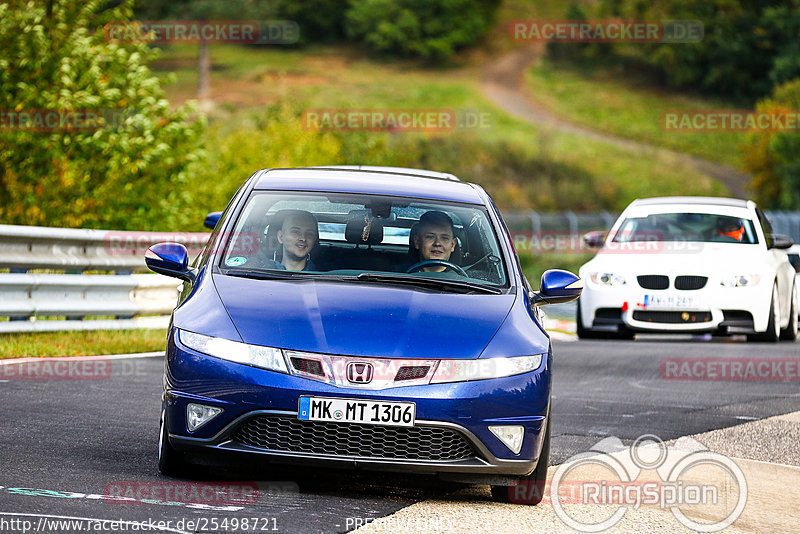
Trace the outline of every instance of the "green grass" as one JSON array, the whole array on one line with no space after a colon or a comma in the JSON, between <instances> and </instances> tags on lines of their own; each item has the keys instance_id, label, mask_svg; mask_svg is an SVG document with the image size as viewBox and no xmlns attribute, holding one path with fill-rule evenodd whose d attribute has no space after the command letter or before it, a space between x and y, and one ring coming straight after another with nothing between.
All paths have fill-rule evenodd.
<instances>
[{"instance_id":1,"label":"green grass","mask_svg":"<svg viewBox=\"0 0 800 534\"><path fill-rule=\"evenodd\" d=\"M142 330L89 331L71 332L49 332L0 334L0 359L8 358L101 355L147 352L164 350L166 342L166 332L162 330Z\"/></svg>"},{"instance_id":2,"label":"green grass","mask_svg":"<svg viewBox=\"0 0 800 534\"><path fill-rule=\"evenodd\" d=\"M662 129L662 113L673 110L727 109L738 106L722 100L670 91L655 85L643 75L629 72L622 74L610 68L596 65L579 65L565 61L555 61L544 57L526 75L527 87L533 97L544 106L569 121L618 136L699 156L736 167L741 167L739 145L746 141L746 134L717 132L699 133L669 132Z\"/></svg>"},{"instance_id":3,"label":"green grass","mask_svg":"<svg viewBox=\"0 0 800 534\"><path fill-rule=\"evenodd\" d=\"M642 153L573 134L549 130L516 119L496 108L483 94L479 84L480 68L475 65L457 68L431 69L409 61L379 62L364 56L351 47L338 46L284 51L272 49L215 44L210 47L214 68L212 72L212 95L216 104L209 116L211 124L221 133L254 127L250 117L266 106L287 102L298 109L326 108L465 109L491 114L491 127L434 134L395 133L389 137L420 136L470 140L473 151L488 161L481 167L495 169L493 176L481 175L480 169L463 177L485 185L504 209L561 209L568 207L585 210L621 209L635 197L680 194L726 194L725 188L692 168L668 156L642 157ZM191 59L197 55L196 45L171 46L165 52L160 64L178 68L176 84L167 87L169 98L179 101L192 95L196 81L195 65ZM503 144L512 146L529 160L543 161L552 166L568 170L557 174L557 183L544 193L531 168L529 181L524 178L527 171L516 162L503 162ZM353 145L388 135L367 133L360 139L344 136L343 144L350 154L362 154ZM433 169L454 170L448 162L426 159L422 162ZM286 146L281 164L293 164L292 154L300 148ZM209 147L212 159L220 146L216 139ZM504 180L507 167L516 176L515 180ZM270 166L273 161L264 161L261 166ZM237 172L236 182L245 179Z\"/></svg>"}]
</instances>

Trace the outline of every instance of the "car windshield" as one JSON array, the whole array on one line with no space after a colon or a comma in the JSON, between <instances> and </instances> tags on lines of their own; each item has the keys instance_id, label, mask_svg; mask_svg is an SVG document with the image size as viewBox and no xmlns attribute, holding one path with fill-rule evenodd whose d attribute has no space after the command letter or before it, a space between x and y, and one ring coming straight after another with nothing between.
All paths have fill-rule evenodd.
<instances>
[{"instance_id":1,"label":"car windshield","mask_svg":"<svg viewBox=\"0 0 800 534\"><path fill-rule=\"evenodd\" d=\"M732 216L706 213L657 213L634 217L629 217L624 220L615 234L612 241L618 243L648 241L673 241L718 242L749 244L754 244L758 242L751 219Z\"/></svg>"},{"instance_id":2,"label":"car windshield","mask_svg":"<svg viewBox=\"0 0 800 534\"><path fill-rule=\"evenodd\" d=\"M219 265L225 274L270 278L278 277L339 276L363 280L393 283L438 281L443 284L469 286L508 287L507 271L493 226L483 206L413 198L389 197L363 194L295 193L254 191L239 215L234 230L229 236Z\"/></svg>"}]
</instances>

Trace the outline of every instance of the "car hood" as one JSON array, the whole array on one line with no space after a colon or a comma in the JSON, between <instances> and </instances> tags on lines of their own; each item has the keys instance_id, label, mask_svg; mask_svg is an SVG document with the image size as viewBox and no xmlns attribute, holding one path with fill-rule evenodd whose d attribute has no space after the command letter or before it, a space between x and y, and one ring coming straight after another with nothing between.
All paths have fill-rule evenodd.
<instances>
[{"instance_id":1,"label":"car hood","mask_svg":"<svg viewBox=\"0 0 800 534\"><path fill-rule=\"evenodd\" d=\"M460 294L440 293L395 286L360 283L309 281L257 280L215 274L213 280L222 301L244 342L252 344L319 353L381 357L469 359L479 357L507 316L515 300L515 295Z\"/></svg>"},{"instance_id":2,"label":"car hood","mask_svg":"<svg viewBox=\"0 0 800 534\"><path fill-rule=\"evenodd\" d=\"M694 274L710 276L728 273L739 274L758 273L768 267L766 255L762 247L758 245L750 245L719 243L687 243L675 245L677 249L659 248L665 244L655 243L650 251L644 249L640 251L626 252L619 250L602 250L591 260L580 269L583 277L589 272L598 271L643 274Z\"/></svg>"}]
</instances>

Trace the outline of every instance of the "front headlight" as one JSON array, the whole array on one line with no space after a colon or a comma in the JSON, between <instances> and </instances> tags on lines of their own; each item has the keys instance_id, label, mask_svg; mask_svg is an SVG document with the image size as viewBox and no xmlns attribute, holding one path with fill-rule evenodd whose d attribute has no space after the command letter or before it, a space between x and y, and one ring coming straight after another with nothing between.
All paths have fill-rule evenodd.
<instances>
[{"instance_id":1,"label":"front headlight","mask_svg":"<svg viewBox=\"0 0 800 534\"><path fill-rule=\"evenodd\" d=\"M750 287L759 283L760 279L760 275L750 274L745 275L732 275L722 279L721 281L721 285L727 287Z\"/></svg>"},{"instance_id":2,"label":"front headlight","mask_svg":"<svg viewBox=\"0 0 800 534\"><path fill-rule=\"evenodd\" d=\"M239 363L281 372L288 373L286 362L280 349L254 345L193 333L179 329L179 336L181 343L190 348L207 355Z\"/></svg>"},{"instance_id":3,"label":"front headlight","mask_svg":"<svg viewBox=\"0 0 800 534\"><path fill-rule=\"evenodd\" d=\"M612 287L621 286L627 284L623 276L612 273L600 272L594 272L590 274L590 280L594 283L600 285L604 285Z\"/></svg>"},{"instance_id":4,"label":"front headlight","mask_svg":"<svg viewBox=\"0 0 800 534\"><path fill-rule=\"evenodd\" d=\"M532 371L540 366L542 359L542 354L527 356L502 358L504 357L468 360L441 360L430 383L456 382L497 378L511 376Z\"/></svg>"}]
</instances>

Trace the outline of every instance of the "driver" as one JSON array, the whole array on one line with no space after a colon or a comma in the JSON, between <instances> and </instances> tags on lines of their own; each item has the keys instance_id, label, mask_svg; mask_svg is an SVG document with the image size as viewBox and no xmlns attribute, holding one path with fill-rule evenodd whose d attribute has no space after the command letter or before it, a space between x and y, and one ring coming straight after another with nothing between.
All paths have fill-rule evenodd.
<instances>
[{"instance_id":1,"label":"driver","mask_svg":"<svg viewBox=\"0 0 800 534\"><path fill-rule=\"evenodd\" d=\"M276 234L278 242L282 245L282 258L280 263L274 260L268 260L266 268L273 269L295 271L306 271L317 270L309 255L319 241L318 221L309 211L299 210L290 210L283 219L283 224Z\"/></svg>"},{"instance_id":2,"label":"driver","mask_svg":"<svg viewBox=\"0 0 800 534\"><path fill-rule=\"evenodd\" d=\"M413 239L415 248L418 252L420 262L434 260L449 261L451 255L455 249L454 227L451 218L442 211L428 211L421 216ZM446 269L445 265L434 264L420 269L427 272L442 272Z\"/></svg>"},{"instance_id":3,"label":"driver","mask_svg":"<svg viewBox=\"0 0 800 534\"><path fill-rule=\"evenodd\" d=\"M737 218L721 216L717 218L717 233L720 237L729 238L738 242L742 241L744 232L744 228L741 221Z\"/></svg>"}]
</instances>

